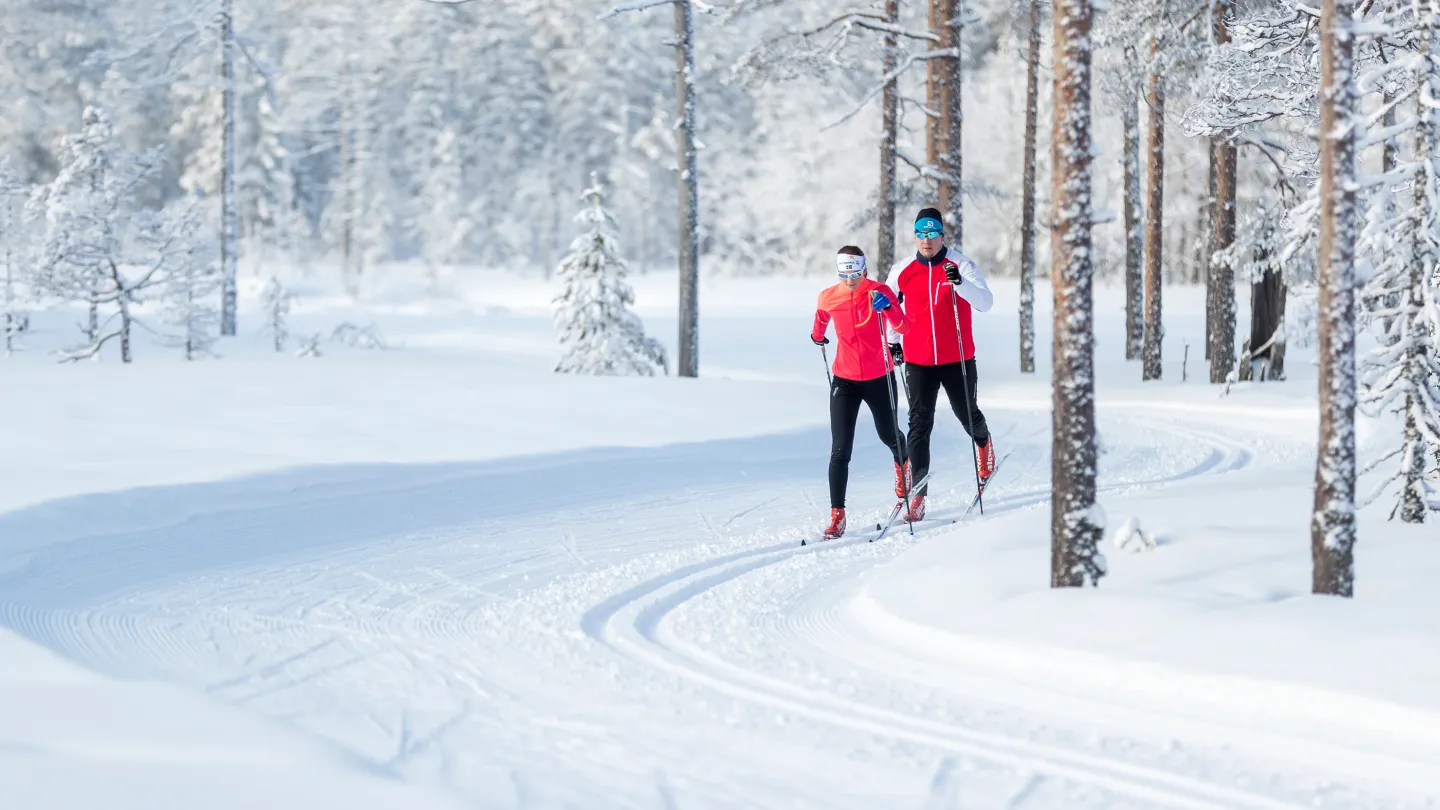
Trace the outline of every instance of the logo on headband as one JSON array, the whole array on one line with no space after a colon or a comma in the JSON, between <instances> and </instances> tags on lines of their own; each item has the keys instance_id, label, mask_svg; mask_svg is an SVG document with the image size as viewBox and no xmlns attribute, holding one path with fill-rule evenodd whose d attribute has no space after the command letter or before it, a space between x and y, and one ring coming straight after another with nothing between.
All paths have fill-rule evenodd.
<instances>
[{"instance_id":1,"label":"logo on headband","mask_svg":"<svg viewBox=\"0 0 1440 810\"><path fill-rule=\"evenodd\" d=\"M917 233L926 232L934 232L943 233L943 224L938 220L931 217L926 217L916 221L914 228Z\"/></svg>"},{"instance_id":2,"label":"logo on headband","mask_svg":"<svg viewBox=\"0 0 1440 810\"><path fill-rule=\"evenodd\" d=\"M865 261L865 257L846 254L839 254L837 257L837 268L840 275L845 277L854 278L864 273L866 265Z\"/></svg>"}]
</instances>

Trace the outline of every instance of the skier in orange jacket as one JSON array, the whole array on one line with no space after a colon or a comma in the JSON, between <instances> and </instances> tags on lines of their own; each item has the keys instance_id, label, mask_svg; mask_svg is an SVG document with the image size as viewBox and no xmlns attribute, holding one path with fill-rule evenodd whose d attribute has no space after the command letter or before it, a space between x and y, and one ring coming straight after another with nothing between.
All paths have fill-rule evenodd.
<instances>
[{"instance_id":1,"label":"skier in orange jacket","mask_svg":"<svg viewBox=\"0 0 1440 810\"><path fill-rule=\"evenodd\" d=\"M825 333L828 325L835 326L836 346L830 401L832 448L828 471L831 500L830 524L823 534L828 541L845 533L845 497L856 424L861 403L869 405L880 440L891 450L895 465L897 497L903 498L909 489L904 478L904 437L898 433L893 405L896 393L887 347L885 323L902 335L908 330L908 323L896 303L896 295L890 287L868 278L864 254L858 247L847 245L836 254L840 282L819 294L812 332L812 341L822 346L830 342Z\"/></svg>"}]
</instances>

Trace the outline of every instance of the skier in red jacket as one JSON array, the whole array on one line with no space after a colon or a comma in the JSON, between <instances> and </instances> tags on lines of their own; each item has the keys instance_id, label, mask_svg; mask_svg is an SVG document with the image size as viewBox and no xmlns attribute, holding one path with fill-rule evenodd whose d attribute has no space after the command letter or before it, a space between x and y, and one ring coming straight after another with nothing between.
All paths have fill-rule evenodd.
<instances>
[{"instance_id":1,"label":"skier in red jacket","mask_svg":"<svg viewBox=\"0 0 1440 810\"><path fill-rule=\"evenodd\" d=\"M972 330L972 311L989 311L994 299L980 270L971 259L946 247L941 213L933 207L920 210L915 223L916 257L899 262L892 271L910 329L903 334L903 346L891 343L892 356L904 359L909 407L908 473L914 481L921 481L929 470L931 437L939 388L944 387L953 410L977 446L977 470L982 488L995 469L996 459L994 444L983 415L976 401L977 385L976 351ZM923 520L927 485L912 494L906 521Z\"/></svg>"},{"instance_id":2,"label":"skier in red jacket","mask_svg":"<svg viewBox=\"0 0 1440 810\"><path fill-rule=\"evenodd\" d=\"M831 502L831 519L823 535L828 541L845 533L845 498L856 423L861 402L869 406L880 440L891 450L895 465L897 497L903 498L908 490L902 468L904 435L897 435L892 404L896 394L887 354L885 321L896 333L905 334L909 327L891 288L868 278L864 254L858 247L846 245L836 254L840 282L819 294L811 338L818 345L828 344L827 325L834 325L837 345L830 396L832 447L828 473Z\"/></svg>"}]
</instances>

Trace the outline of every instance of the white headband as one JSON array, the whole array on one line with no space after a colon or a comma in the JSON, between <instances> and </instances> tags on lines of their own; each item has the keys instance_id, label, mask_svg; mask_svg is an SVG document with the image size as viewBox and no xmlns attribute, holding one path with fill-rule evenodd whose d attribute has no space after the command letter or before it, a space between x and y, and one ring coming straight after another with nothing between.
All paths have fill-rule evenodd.
<instances>
[{"instance_id":1,"label":"white headband","mask_svg":"<svg viewBox=\"0 0 1440 810\"><path fill-rule=\"evenodd\" d=\"M865 256L858 256L847 254L837 254L837 270L841 273L849 273L864 272L866 268Z\"/></svg>"}]
</instances>

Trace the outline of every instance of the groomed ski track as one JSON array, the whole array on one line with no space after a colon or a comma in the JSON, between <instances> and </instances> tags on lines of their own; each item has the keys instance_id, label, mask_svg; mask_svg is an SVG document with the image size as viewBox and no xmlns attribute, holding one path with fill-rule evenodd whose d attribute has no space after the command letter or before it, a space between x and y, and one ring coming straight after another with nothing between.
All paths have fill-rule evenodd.
<instances>
[{"instance_id":1,"label":"groomed ski track","mask_svg":"<svg viewBox=\"0 0 1440 810\"><path fill-rule=\"evenodd\" d=\"M974 493L966 465L932 487L933 510L912 539L901 525L879 544L856 538L799 547L821 519L825 483L811 434L637 451L603 451L501 464L311 471L302 476L188 487L135 502L120 533L39 513L11 519L66 539L0 564L0 622L106 674L180 682L340 744L371 770L446 787L479 807L574 808L920 808L1278 810L1431 806L1424 788L1440 767L1273 729L1247 727L1011 678L999 661L956 663L887 631L897 622L865 595L866 577L917 543L960 543L988 522L1047 503L1049 413L996 403L992 427L1012 458L987 491L984 513L950 526ZM1262 481L1267 451L1290 452L1158 403L1123 403L1106 409L1101 485L1110 493L1174 487L1229 474ZM856 453L852 526L889 506L883 472L860 473L878 454ZM953 435L936 460L962 457Z\"/></svg>"}]
</instances>

